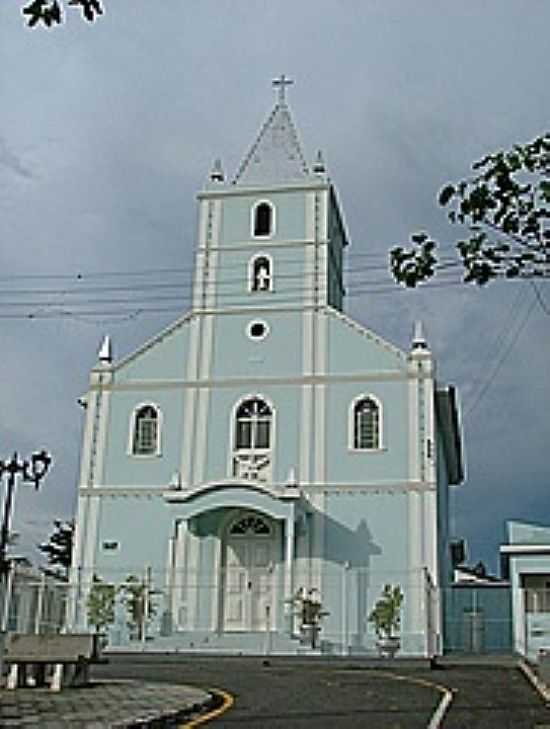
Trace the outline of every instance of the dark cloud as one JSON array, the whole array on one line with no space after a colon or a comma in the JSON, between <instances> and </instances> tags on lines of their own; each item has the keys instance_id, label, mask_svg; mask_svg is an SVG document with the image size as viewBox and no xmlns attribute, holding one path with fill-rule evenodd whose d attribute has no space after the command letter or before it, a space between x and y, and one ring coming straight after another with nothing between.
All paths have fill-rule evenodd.
<instances>
[{"instance_id":1,"label":"dark cloud","mask_svg":"<svg viewBox=\"0 0 550 729\"><path fill-rule=\"evenodd\" d=\"M436 0L423 3L314 0L269 2L134 0L131 5L110 0L108 13L91 26L75 17L58 30L31 32L22 26L16 2L0 6L0 62L5 70L0 95L2 109L0 255L2 272L64 274L191 266L196 232L195 197L215 157L221 156L227 173L232 176L273 103L270 79L283 72L296 79L289 98L308 159L321 146L340 195L353 243L348 255L377 254L381 265L387 249L417 229L428 229L448 245L454 233L436 203L437 190L447 181L465 176L471 163L489 151L530 139L546 128L550 110L550 90L544 80L550 4L541 0L523 4L501 0L442 7ZM408 347L414 319L423 318L438 365L438 376L459 386L466 410L472 408L490 372L497 371L465 425L469 482L454 494L456 533L469 538L473 558L494 563L505 517L538 518L544 512L548 477L546 445L550 440L550 346L547 317L539 304L504 357L506 346L535 294L527 288L516 302L517 284L498 284L482 290L460 286L349 297L350 314L400 346ZM22 527L37 515L44 519L44 538L52 518L69 515L74 505L82 414L75 400L85 389L102 335L111 332L118 356L129 352L173 319L175 315L73 318L49 321L1 319L3 396L0 432L2 451L47 447L55 454L56 467L39 495L22 490L16 513ZM380 270L364 272L365 279L387 275ZM5 293L0 299L0 316L7 313ZM548 284L541 282L541 294L550 302Z\"/></svg>"},{"instance_id":2,"label":"dark cloud","mask_svg":"<svg viewBox=\"0 0 550 729\"><path fill-rule=\"evenodd\" d=\"M26 179L32 179L34 176L30 168L26 166L18 155L11 149L9 147L5 139L0 134L0 166L20 177Z\"/></svg>"}]
</instances>

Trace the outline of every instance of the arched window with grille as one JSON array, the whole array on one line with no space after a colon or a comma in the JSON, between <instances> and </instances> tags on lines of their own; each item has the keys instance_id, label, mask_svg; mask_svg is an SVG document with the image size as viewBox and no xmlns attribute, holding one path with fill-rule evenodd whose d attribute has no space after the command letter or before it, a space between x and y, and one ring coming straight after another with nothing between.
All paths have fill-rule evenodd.
<instances>
[{"instance_id":1,"label":"arched window with grille","mask_svg":"<svg viewBox=\"0 0 550 729\"><path fill-rule=\"evenodd\" d=\"M351 422L352 440L351 447L355 450L376 450L381 448L381 405L373 396L361 396L352 403Z\"/></svg>"},{"instance_id":2,"label":"arched window with grille","mask_svg":"<svg viewBox=\"0 0 550 729\"><path fill-rule=\"evenodd\" d=\"M240 517L232 523L229 530L229 534L233 536L253 537L262 536L272 536L272 532L270 525L266 519L259 515L250 513Z\"/></svg>"},{"instance_id":3,"label":"arched window with grille","mask_svg":"<svg viewBox=\"0 0 550 729\"><path fill-rule=\"evenodd\" d=\"M272 262L269 256L262 254L253 257L249 263L249 290L252 292L272 291Z\"/></svg>"},{"instance_id":4,"label":"arched window with grille","mask_svg":"<svg viewBox=\"0 0 550 729\"><path fill-rule=\"evenodd\" d=\"M254 237L269 237L273 234L274 226L274 209L272 204L266 201L261 201L254 206L253 211L253 223L252 228Z\"/></svg>"},{"instance_id":5,"label":"arched window with grille","mask_svg":"<svg viewBox=\"0 0 550 729\"><path fill-rule=\"evenodd\" d=\"M133 413L131 431L131 454L139 456L151 456L160 454L160 440L161 414L159 409L154 404L145 404L136 408Z\"/></svg>"},{"instance_id":6,"label":"arched window with grille","mask_svg":"<svg viewBox=\"0 0 550 729\"><path fill-rule=\"evenodd\" d=\"M238 478L247 480L268 481L271 475L271 455L273 432L273 411L270 405L261 397L251 397L239 403L235 411L233 430L233 442L232 475Z\"/></svg>"}]
</instances>

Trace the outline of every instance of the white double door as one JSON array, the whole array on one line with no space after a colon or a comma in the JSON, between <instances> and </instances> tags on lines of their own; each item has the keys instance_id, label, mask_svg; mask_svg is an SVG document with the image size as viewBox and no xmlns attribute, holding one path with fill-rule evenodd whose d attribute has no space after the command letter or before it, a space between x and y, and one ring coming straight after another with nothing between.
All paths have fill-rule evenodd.
<instances>
[{"instance_id":1,"label":"white double door","mask_svg":"<svg viewBox=\"0 0 550 729\"><path fill-rule=\"evenodd\" d=\"M226 555L224 589L224 630L229 631L263 631L273 626L275 603L275 586L276 570L274 566L276 557L276 544L272 534L268 536L229 536L226 543Z\"/></svg>"}]
</instances>

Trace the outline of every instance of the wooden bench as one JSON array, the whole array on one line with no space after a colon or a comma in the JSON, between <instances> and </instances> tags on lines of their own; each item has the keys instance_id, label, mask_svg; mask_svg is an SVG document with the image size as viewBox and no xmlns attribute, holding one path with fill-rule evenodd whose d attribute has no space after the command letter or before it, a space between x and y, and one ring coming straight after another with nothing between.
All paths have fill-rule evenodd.
<instances>
[{"instance_id":1,"label":"wooden bench","mask_svg":"<svg viewBox=\"0 0 550 729\"><path fill-rule=\"evenodd\" d=\"M89 667L91 663L107 662L100 656L99 635L83 633L38 635L33 634L11 633L6 636L4 661L10 668L7 684L8 689L29 686L44 686L49 682L51 691L60 691L63 686L83 686L89 681Z\"/></svg>"}]
</instances>

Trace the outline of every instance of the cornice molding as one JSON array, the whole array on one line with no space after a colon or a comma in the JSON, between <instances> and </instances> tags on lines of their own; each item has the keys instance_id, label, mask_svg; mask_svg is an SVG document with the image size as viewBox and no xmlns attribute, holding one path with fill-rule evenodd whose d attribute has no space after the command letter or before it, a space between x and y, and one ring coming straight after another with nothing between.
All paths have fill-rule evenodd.
<instances>
[{"instance_id":1,"label":"cornice molding","mask_svg":"<svg viewBox=\"0 0 550 729\"><path fill-rule=\"evenodd\" d=\"M321 493L325 495L356 495L361 494L427 492L436 491L437 486L435 482L425 482L389 481L369 484L354 482L299 483L296 487L289 488L286 483L274 484L265 488L266 493L276 494L278 499L295 498L297 492L307 500L309 495L313 495ZM135 497L150 499L154 497L169 501L179 502L188 500L216 487L227 488L231 484L226 479L180 489L169 488L165 485L136 487L127 485L115 486L97 485L93 486L81 485L79 491L80 496L99 497L118 497L122 498ZM232 483L237 488L242 487L241 483Z\"/></svg>"},{"instance_id":2,"label":"cornice molding","mask_svg":"<svg viewBox=\"0 0 550 729\"><path fill-rule=\"evenodd\" d=\"M91 391L99 390L126 391L180 389L195 388L230 388L268 385L281 386L287 385L291 386L337 384L385 382L400 381L404 382L421 379L429 379L429 377L415 375L405 371L381 371L375 372L352 374L332 374L285 376L273 376L222 378L216 378L189 380L179 379L147 380L136 380L125 382L116 382L104 385L94 385L90 386Z\"/></svg>"}]
</instances>

